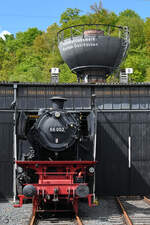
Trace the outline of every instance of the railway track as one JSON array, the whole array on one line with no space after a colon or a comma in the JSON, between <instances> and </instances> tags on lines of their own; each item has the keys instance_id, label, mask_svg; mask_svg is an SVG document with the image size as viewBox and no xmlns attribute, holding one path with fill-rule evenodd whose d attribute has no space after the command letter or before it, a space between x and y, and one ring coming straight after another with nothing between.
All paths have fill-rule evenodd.
<instances>
[{"instance_id":1,"label":"railway track","mask_svg":"<svg viewBox=\"0 0 150 225\"><path fill-rule=\"evenodd\" d=\"M101 224L124 225L150 225L150 199L149 199L145 197L119 197L115 198L109 198L101 199L101 202L98 207L92 209L88 209L87 205L83 203L81 204L82 206L80 209L80 213L82 220L78 217L75 217L75 215L71 213L63 213L62 215L62 212L58 213L51 213L43 215L41 211L41 214L37 213L36 216L31 218L29 225L49 225L53 224L58 225L93 225ZM116 202L117 199L117 204Z\"/></svg>"},{"instance_id":2,"label":"railway track","mask_svg":"<svg viewBox=\"0 0 150 225\"><path fill-rule=\"evenodd\" d=\"M48 216L42 216L42 217L37 215L36 216L32 216L31 221L30 219L29 225L49 225L53 224L58 225L83 225L82 221L81 220L78 216L63 216L65 215L60 216L60 215L56 217L56 215Z\"/></svg>"},{"instance_id":3,"label":"railway track","mask_svg":"<svg viewBox=\"0 0 150 225\"><path fill-rule=\"evenodd\" d=\"M116 199L119 206L122 212L124 220L124 223L128 225L150 225L150 201L149 199L145 197L137 198L129 198L117 197Z\"/></svg>"}]
</instances>

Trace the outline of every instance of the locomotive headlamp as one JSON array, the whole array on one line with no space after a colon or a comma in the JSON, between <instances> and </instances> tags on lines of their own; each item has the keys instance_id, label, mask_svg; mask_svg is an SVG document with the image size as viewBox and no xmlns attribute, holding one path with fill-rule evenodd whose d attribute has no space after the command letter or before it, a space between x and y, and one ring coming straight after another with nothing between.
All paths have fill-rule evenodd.
<instances>
[{"instance_id":1,"label":"locomotive headlamp","mask_svg":"<svg viewBox=\"0 0 150 225\"><path fill-rule=\"evenodd\" d=\"M60 117L60 112L56 111L55 113L55 117L58 118Z\"/></svg>"},{"instance_id":2,"label":"locomotive headlamp","mask_svg":"<svg viewBox=\"0 0 150 225\"><path fill-rule=\"evenodd\" d=\"M90 167L89 170L89 172L93 174L95 172L95 168L94 167Z\"/></svg>"}]
</instances>

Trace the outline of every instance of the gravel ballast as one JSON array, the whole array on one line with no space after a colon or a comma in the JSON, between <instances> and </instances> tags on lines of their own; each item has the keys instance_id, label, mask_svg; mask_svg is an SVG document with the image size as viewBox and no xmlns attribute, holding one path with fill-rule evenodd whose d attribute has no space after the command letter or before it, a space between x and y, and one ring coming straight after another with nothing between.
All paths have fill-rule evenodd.
<instances>
[{"instance_id":1,"label":"gravel ballast","mask_svg":"<svg viewBox=\"0 0 150 225\"><path fill-rule=\"evenodd\" d=\"M32 204L24 204L23 207L19 208L15 208L14 209L13 204L10 200L10 202L0 202L0 225L28 225L32 212Z\"/></svg>"},{"instance_id":2,"label":"gravel ballast","mask_svg":"<svg viewBox=\"0 0 150 225\"><path fill-rule=\"evenodd\" d=\"M79 213L80 217L82 220L84 225L121 225L125 224L123 222L122 216L114 198L112 197L108 198L100 198L99 201L99 205L94 207L90 208L86 202L82 202L79 207Z\"/></svg>"},{"instance_id":3,"label":"gravel ballast","mask_svg":"<svg viewBox=\"0 0 150 225\"><path fill-rule=\"evenodd\" d=\"M119 210L115 201L114 198L101 198L99 201L99 205L95 207L90 208L87 202L80 202L79 207L79 216L80 216L82 220L84 225L112 225L122 225L122 218L120 214ZM32 212L32 204L24 204L23 207L19 208L15 208L14 209L13 204L10 200L10 202L0 202L0 225L7 225L5 224L12 225L28 225Z\"/></svg>"},{"instance_id":4,"label":"gravel ballast","mask_svg":"<svg viewBox=\"0 0 150 225\"><path fill-rule=\"evenodd\" d=\"M118 206L114 197L100 197L98 206L93 207L89 208L87 201L80 201L79 206L79 216L82 220L84 225L122 225L124 224L122 215L119 207ZM0 202L0 225L28 225L30 219L32 214L32 205L31 203L25 204L20 208L15 208L14 209L13 204L10 200L10 202ZM135 199L136 200L132 200L128 199L124 204L126 203L128 207L130 218L135 217L146 218L142 216L146 216L147 221L149 218L149 212L150 206L145 203L141 203L141 200ZM142 220L145 221L145 219Z\"/></svg>"}]
</instances>

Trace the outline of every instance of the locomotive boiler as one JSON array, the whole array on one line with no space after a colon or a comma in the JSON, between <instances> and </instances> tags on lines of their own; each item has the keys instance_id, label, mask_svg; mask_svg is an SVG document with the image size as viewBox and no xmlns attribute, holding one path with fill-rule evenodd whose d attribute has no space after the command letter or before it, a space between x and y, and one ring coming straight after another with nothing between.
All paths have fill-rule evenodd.
<instances>
[{"instance_id":1,"label":"locomotive boiler","mask_svg":"<svg viewBox=\"0 0 150 225\"><path fill-rule=\"evenodd\" d=\"M38 114L39 117L34 123L27 131L27 137L33 148L36 152L37 155L38 153L38 158L43 160L49 158L53 159L60 158L59 155L62 151L67 150L68 157L63 157L64 154L65 153L61 154L61 159L64 158L65 160L73 158L70 156L73 154L73 150L71 148L77 141L79 139L80 125L80 119L78 114L68 112L62 108L66 99L61 97L56 96L58 97L53 97L51 98L52 104L52 109L47 110L43 110L41 109ZM74 151L77 150L74 146ZM74 155L74 159L76 159L75 157ZM68 152L71 151L71 153Z\"/></svg>"}]
</instances>

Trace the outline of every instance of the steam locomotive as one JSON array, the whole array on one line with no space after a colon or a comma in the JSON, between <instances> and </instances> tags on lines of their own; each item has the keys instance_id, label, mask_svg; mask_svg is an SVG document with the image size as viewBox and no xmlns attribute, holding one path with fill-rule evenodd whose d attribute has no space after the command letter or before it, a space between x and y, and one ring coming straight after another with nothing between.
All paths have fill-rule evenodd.
<instances>
[{"instance_id":1,"label":"steam locomotive","mask_svg":"<svg viewBox=\"0 0 150 225\"><path fill-rule=\"evenodd\" d=\"M24 112L21 112L18 119L17 130L18 137L28 140L31 146L23 161L17 161L18 168L17 185L20 201L20 205L14 205L17 207L22 205L23 198L34 198L33 205L34 213L39 211L41 208L44 210L48 209L53 211L53 207L59 208L62 202L66 201L73 205L74 211L78 214L78 198L88 198L89 204L92 207L92 197L93 199L92 188L93 178L95 170L95 162L93 159L92 149L89 148L94 144L90 142L93 138L92 136L94 133L93 126L91 126L91 118L92 114L83 112L69 112L63 108L66 99L61 97L56 96L51 98L52 104L52 109L40 109L37 115L29 115Z\"/></svg>"},{"instance_id":2,"label":"steam locomotive","mask_svg":"<svg viewBox=\"0 0 150 225\"><path fill-rule=\"evenodd\" d=\"M66 100L59 96L54 96L50 99L53 103L51 109L39 109L38 114L23 112L20 113L17 121L17 134L18 138L27 140L30 144L30 148L21 161L16 161L18 168L17 185L20 202L16 207L21 206L24 198L33 198L33 214L42 210L56 211L59 210L60 203L71 204L76 214L78 214L78 202L79 198L87 198L90 207L92 206L95 198L95 175L96 153L96 144L97 110L94 95L91 98L91 108L89 111L81 110L68 111L63 107ZM100 24L85 24L66 28L58 32L58 46L62 57L68 65L72 72L76 73L78 82L100 83L105 82L106 77L117 69L122 61L125 57L129 44L129 33L127 27L115 26ZM117 32L113 31L118 30L119 37L116 36Z\"/></svg>"},{"instance_id":3,"label":"steam locomotive","mask_svg":"<svg viewBox=\"0 0 150 225\"><path fill-rule=\"evenodd\" d=\"M36 152L37 158L41 160L44 160L49 158L51 160L55 160L60 158L58 154L65 150L71 151L71 154L73 154L71 147L73 146L77 139L79 139L79 131L80 125L79 116L74 113L70 113L65 110L63 110L63 105L66 100L66 99L56 96L58 97L52 97L51 100L53 102L52 109L44 110L46 109L42 109L38 112L39 117L27 131L27 137L31 145ZM67 156L64 158L64 154L63 152L63 157L61 153L61 159L69 160L71 156L67 159Z\"/></svg>"}]
</instances>

